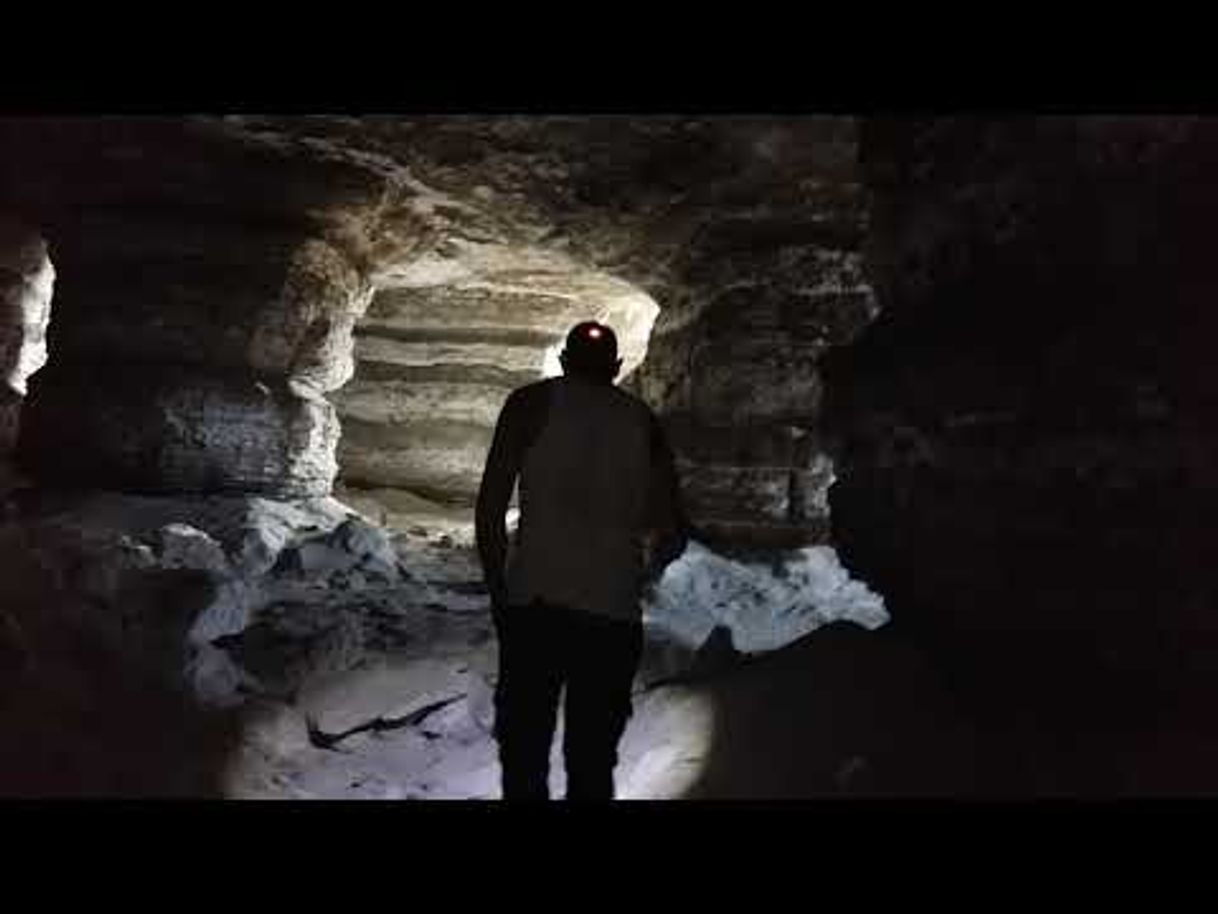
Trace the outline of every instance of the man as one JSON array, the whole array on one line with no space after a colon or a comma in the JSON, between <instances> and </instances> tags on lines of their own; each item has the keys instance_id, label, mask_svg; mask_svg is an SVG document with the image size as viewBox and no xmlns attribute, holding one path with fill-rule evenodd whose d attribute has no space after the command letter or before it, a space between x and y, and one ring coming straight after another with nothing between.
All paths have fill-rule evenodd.
<instances>
[{"instance_id":1,"label":"man","mask_svg":"<svg viewBox=\"0 0 1218 914\"><path fill-rule=\"evenodd\" d=\"M568 799L613 799L618 745L631 711L631 688L642 650L641 597L643 586L684 550L686 541L673 458L656 417L643 402L613 386L621 365L613 330L597 322L583 322L571 329L560 359L565 375L521 387L510 395L499 417L477 501L475 533L499 640L500 668L495 704L504 799L548 799L549 759L561 689L566 688L564 753ZM508 559L505 513L518 477L520 518L512 556Z\"/></svg>"}]
</instances>

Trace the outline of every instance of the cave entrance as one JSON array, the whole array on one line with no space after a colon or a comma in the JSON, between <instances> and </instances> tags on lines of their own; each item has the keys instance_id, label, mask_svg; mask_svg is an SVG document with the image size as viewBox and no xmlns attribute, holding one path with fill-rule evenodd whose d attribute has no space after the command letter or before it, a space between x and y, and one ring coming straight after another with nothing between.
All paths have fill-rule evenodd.
<instances>
[{"instance_id":1,"label":"cave entrance","mask_svg":"<svg viewBox=\"0 0 1218 914\"><path fill-rule=\"evenodd\" d=\"M372 303L355 328L355 371L353 379L332 397L342 421L336 497L393 532L472 546L474 501L499 410L513 388L560 373L558 358L567 330L578 321L594 319L612 326L618 334L623 362L621 383L642 363L659 307L646 292L609 274L563 265L529 263L527 253L518 262L496 263L494 271L451 282L451 268L423 262L381 276Z\"/></svg>"}]
</instances>

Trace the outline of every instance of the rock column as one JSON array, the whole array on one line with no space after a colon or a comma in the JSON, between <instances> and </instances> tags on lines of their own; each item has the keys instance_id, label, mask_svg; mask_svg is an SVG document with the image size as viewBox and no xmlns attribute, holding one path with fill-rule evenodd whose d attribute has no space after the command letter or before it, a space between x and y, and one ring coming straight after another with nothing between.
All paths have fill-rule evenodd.
<instances>
[{"instance_id":1,"label":"rock column","mask_svg":"<svg viewBox=\"0 0 1218 914\"><path fill-rule=\"evenodd\" d=\"M335 162L183 119L135 122L89 119L3 126L18 130L1 187L40 222L58 270L56 321L50 332L51 363L30 387L18 452L21 466L41 484L154 493L244 492L280 497L327 495L337 471L338 416L325 397L353 374L352 329L372 296L362 239L386 195L382 178L344 162Z\"/></svg>"},{"instance_id":2,"label":"rock column","mask_svg":"<svg viewBox=\"0 0 1218 914\"><path fill-rule=\"evenodd\" d=\"M46 334L49 321L55 273L44 240L27 227L11 221L0 221L0 459L7 459L16 443L22 401L27 391L27 380L44 365L47 357Z\"/></svg>"}]
</instances>

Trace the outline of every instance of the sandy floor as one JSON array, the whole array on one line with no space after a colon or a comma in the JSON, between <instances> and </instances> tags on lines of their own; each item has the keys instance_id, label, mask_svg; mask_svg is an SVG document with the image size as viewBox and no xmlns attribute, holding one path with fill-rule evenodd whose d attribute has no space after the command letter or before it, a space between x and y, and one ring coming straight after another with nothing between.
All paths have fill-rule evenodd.
<instances>
[{"instance_id":1,"label":"sandy floor","mask_svg":"<svg viewBox=\"0 0 1218 914\"><path fill-rule=\"evenodd\" d=\"M617 780L621 799L833 796L848 794L952 794L969 791L970 751L945 690L925 662L882 629L872 632L846 622L828 626L779 651L723 664L714 673L656 686L657 670L645 666L636 685L635 710L621 746ZM292 705L268 703L249 715L239 750L232 755L224 777L224 794L234 797L344 799L495 799L498 795L498 763L491 733L497 649L493 639L476 637L478 627L487 625L474 596L478 571L469 552L410 541L411 569L435 587L441 601L464 611L439 610L430 643L312 683ZM374 720L401 722L417 710L439 705L433 712L414 723L355 733L327 749L309 743L308 721L327 734L338 734ZM561 723L552 754L551 794L562 796Z\"/></svg>"}]
</instances>

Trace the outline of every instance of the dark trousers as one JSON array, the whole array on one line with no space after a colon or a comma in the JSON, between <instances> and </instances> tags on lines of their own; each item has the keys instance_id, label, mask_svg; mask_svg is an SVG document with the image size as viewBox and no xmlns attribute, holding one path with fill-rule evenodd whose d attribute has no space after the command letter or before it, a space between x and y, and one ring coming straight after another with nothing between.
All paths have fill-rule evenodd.
<instances>
[{"instance_id":1,"label":"dark trousers","mask_svg":"<svg viewBox=\"0 0 1218 914\"><path fill-rule=\"evenodd\" d=\"M499 676L495 698L495 734L498 741L504 799L548 799L549 760L561 690L565 687L563 751L567 778L567 799L610 800L614 794L613 771L617 763L617 748L631 713L632 683L640 661L643 638L641 623L614 620L537 601L530 605L507 607L497 618L500 658Z\"/></svg>"}]
</instances>

